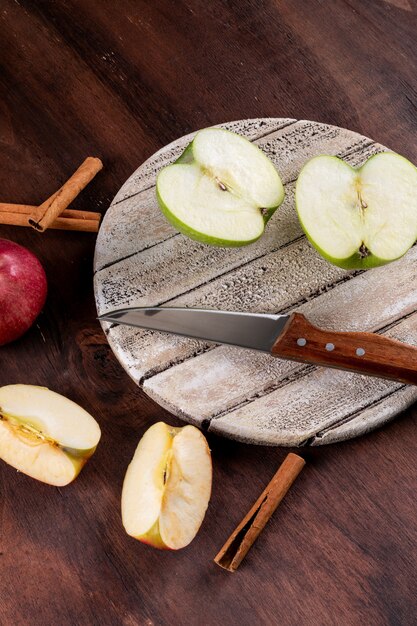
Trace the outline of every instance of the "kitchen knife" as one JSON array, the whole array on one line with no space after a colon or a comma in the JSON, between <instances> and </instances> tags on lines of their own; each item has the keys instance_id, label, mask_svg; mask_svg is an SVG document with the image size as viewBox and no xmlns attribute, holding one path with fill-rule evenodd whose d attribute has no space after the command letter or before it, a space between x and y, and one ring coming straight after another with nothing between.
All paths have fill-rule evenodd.
<instances>
[{"instance_id":1,"label":"kitchen knife","mask_svg":"<svg viewBox=\"0 0 417 626\"><path fill-rule=\"evenodd\" d=\"M160 331L267 352L276 357L328 367L343 369L411 384L417 384L417 347L380 335L364 332L338 332L322 330L311 324L302 314L294 313L286 315L259 314L187 308L152 307L154 308L126 308L103 314L98 319L103 321Z\"/></svg>"}]
</instances>

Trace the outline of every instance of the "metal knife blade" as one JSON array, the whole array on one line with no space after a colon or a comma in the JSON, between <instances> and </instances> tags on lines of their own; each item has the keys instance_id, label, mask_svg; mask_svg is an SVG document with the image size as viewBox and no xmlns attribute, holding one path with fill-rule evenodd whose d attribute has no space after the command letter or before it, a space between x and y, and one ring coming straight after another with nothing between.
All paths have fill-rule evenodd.
<instances>
[{"instance_id":1,"label":"metal knife blade","mask_svg":"<svg viewBox=\"0 0 417 626\"><path fill-rule=\"evenodd\" d=\"M99 321L104 321L171 333L194 338L251 349L269 352L291 316L286 315L259 314L189 308L151 307L153 308L128 308L112 311L99 316Z\"/></svg>"}]
</instances>

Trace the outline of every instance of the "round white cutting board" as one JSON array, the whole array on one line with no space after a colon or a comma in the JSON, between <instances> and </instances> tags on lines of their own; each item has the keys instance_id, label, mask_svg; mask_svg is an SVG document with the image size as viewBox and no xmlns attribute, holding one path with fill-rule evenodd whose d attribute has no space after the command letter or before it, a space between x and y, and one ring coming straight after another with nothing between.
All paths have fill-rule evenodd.
<instances>
[{"instance_id":1,"label":"round white cutting board","mask_svg":"<svg viewBox=\"0 0 417 626\"><path fill-rule=\"evenodd\" d=\"M298 222L294 205L294 188L298 173L307 160L319 154L337 155L356 167L374 154L387 149L370 139L348 130L316 122L277 118L266 118L227 123L220 126L244 135L261 147L274 163L285 185L286 199L269 222L261 239L249 246L232 249L218 248L197 243L178 233L166 220L158 208L155 192L156 176L160 168L175 160L195 134L182 138L163 148L141 165L122 187L105 215L96 244L94 285L98 314L129 306L193 306L243 311L283 313L297 309L316 325L335 330L378 331L410 343L417 343L417 246L396 263L364 272L347 272L324 261L307 241ZM185 421L225 436L253 443L277 445L315 445L347 439L372 429L391 419L417 399L417 388L390 381L275 359L266 354L122 326L104 323L103 328L114 353L133 380L161 405Z\"/></svg>"}]
</instances>

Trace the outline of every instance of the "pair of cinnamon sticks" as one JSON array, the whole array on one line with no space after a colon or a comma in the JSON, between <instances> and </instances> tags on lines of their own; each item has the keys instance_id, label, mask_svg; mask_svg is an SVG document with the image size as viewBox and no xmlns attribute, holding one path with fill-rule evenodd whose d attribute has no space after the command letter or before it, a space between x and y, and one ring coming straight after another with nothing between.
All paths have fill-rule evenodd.
<instances>
[{"instance_id":1,"label":"pair of cinnamon sticks","mask_svg":"<svg viewBox=\"0 0 417 626\"><path fill-rule=\"evenodd\" d=\"M5 203L0 203L0 224L4 224L20 226L30 226L40 232L44 232L48 228L92 232L98 232L101 213L87 211L73 210L67 208L77 196L103 167L101 160L94 157L87 157L81 165L59 190L39 206Z\"/></svg>"},{"instance_id":2,"label":"pair of cinnamon sticks","mask_svg":"<svg viewBox=\"0 0 417 626\"><path fill-rule=\"evenodd\" d=\"M214 560L220 567L232 572L236 571L242 561L286 494L305 464L304 458L290 452L270 482L244 518L232 533L229 538L216 556Z\"/></svg>"}]
</instances>

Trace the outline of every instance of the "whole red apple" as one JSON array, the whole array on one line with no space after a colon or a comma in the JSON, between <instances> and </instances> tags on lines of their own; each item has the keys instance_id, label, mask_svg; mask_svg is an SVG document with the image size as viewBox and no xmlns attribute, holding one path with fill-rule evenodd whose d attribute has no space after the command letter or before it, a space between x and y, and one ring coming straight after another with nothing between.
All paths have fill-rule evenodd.
<instances>
[{"instance_id":1,"label":"whole red apple","mask_svg":"<svg viewBox=\"0 0 417 626\"><path fill-rule=\"evenodd\" d=\"M4 239L0 239L0 346L15 340L26 332L31 326L39 314L45 302L47 291L47 281L43 267L35 255L25 248L11 241Z\"/></svg>"}]
</instances>

